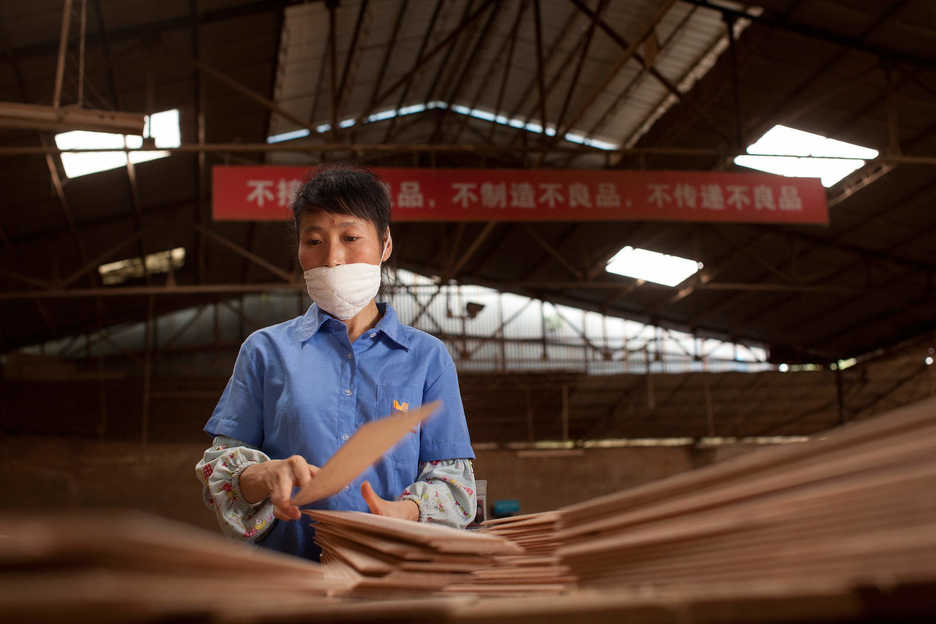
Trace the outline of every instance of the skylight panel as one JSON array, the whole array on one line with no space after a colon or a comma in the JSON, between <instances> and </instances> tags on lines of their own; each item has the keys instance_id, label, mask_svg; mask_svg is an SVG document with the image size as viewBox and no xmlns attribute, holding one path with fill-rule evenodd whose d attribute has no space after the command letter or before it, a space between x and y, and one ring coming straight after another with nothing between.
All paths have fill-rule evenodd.
<instances>
[{"instance_id":1,"label":"skylight panel","mask_svg":"<svg viewBox=\"0 0 936 624\"><path fill-rule=\"evenodd\" d=\"M129 152L116 151L112 152L62 153L61 158L66 175L71 178L126 166L128 157L134 164L167 157L169 152L159 151ZM54 137L58 149L102 149L109 148L122 149L126 148L135 149L143 146L143 136L87 131L70 131L58 134ZM181 143L178 109L172 109L145 117L144 134L153 137L156 147L178 147Z\"/></svg>"},{"instance_id":2,"label":"skylight panel","mask_svg":"<svg viewBox=\"0 0 936 624\"><path fill-rule=\"evenodd\" d=\"M131 279L140 278L147 274L153 274L166 273L180 269L184 264L186 253L185 247L178 247L169 250L147 254L145 258L146 270L144 274L143 264L138 256L100 265L98 269L103 284L110 285L122 283Z\"/></svg>"},{"instance_id":3,"label":"skylight panel","mask_svg":"<svg viewBox=\"0 0 936 624\"><path fill-rule=\"evenodd\" d=\"M543 127L540 123L518 118L511 118L478 108L472 109L462 105L451 105L442 101L435 100L424 104L415 104L395 109L387 109L370 114L366 119L367 124L423 112L427 110L450 109L455 113L518 129L523 129L532 133L553 136L557 135L557 129L552 126ZM566 133L563 138L568 141L603 150L614 150L618 148L617 144L572 133ZM309 135L308 129L300 129L269 136L266 143L277 143L302 138ZM331 124L325 123L315 126L316 133L323 134L331 131ZM356 118L349 118L339 122L340 128L347 128L356 125Z\"/></svg>"},{"instance_id":4,"label":"skylight panel","mask_svg":"<svg viewBox=\"0 0 936 624\"><path fill-rule=\"evenodd\" d=\"M777 124L747 148L748 154L737 156L734 161L737 165L790 177L819 177L824 187L831 187L846 176L865 165L867 160L876 158L880 153L876 150ZM766 154L789 154L792 156L770 156ZM817 156L836 158L813 158Z\"/></svg>"},{"instance_id":5,"label":"skylight panel","mask_svg":"<svg viewBox=\"0 0 936 624\"><path fill-rule=\"evenodd\" d=\"M266 142L269 143L275 143L297 139L309 136L310 132L307 128L303 128L297 130L285 132L267 137Z\"/></svg>"},{"instance_id":6,"label":"skylight panel","mask_svg":"<svg viewBox=\"0 0 936 624\"><path fill-rule=\"evenodd\" d=\"M608 261L606 268L608 272L673 287L679 284L702 268L702 263L698 261L630 246L625 246Z\"/></svg>"},{"instance_id":7,"label":"skylight panel","mask_svg":"<svg viewBox=\"0 0 936 624\"><path fill-rule=\"evenodd\" d=\"M399 115L403 116L417 113L422 112L426 110L426 106L423 104L416 104L408 106L399 109Z\"/></svg>"},{"instance_id":8,"label":"skylight panel","mask_svg":"<svg viewBox=\"0 0 936 624\"><path fill-rule=\"evenodd\" d=\"M368 117L368 122L376 122L392 118L397 116L398 112L395 110L385 110L373 114Z\"/></svg>"},{"instance_id":9,"label":"skylight panel","mask_svg":"<svg viewBox=\"0 0 936 624\"><path fill-rule=\"evenodd\" d=\"M470 114L474 117L487 121L493 122L498 118L492 113L479 109L473 109Z\"/></svg>"}]
</instances>

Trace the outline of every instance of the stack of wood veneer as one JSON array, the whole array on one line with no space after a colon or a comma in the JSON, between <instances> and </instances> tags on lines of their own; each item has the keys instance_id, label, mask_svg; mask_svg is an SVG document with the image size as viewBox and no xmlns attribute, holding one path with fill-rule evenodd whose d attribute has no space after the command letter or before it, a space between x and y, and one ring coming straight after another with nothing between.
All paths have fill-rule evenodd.
<instances>
[{"instance_id":1,"label":"stack of wood veneer","mask_svg":"<svg viewBox=\"0 0 936 624\"><path fill-rule=\"evenodd\" d=\"M562 544L557 553L584 587L613 586L688 586L738 584L754 581L784 582L809 580L857 585L936 579L936 401L929 400L870 421L854 424L802 445L780 447L745 455L727 462L561 509L557 538Z\"/></svg>"},{"instance_id":2,"label":"stack of wood veneer","mask_svg":"<svg viewBox=\"0 0 936 624\"><path fill-rule=\"evenodd\" d=\"M123 511L28 516L18 513L7 516L0 532L0 612L11 621L143 621L153 619L173 619L246 610L272 599L288 602L327 602L326 594L337 585L325 577L319 564L231 541L213 533L153 516ZM262 578L264 591L258 591L258 578Z\"/></svg>"},{"instance_id":3,"label":"stack of wood veneer","mask_svg":"<svg viewBox=\"0 0 936 624\"><path fill-rule=\"evenodd\" d=\"M316 541L322 549L322 559L328 578L347 583L341 594L384 596L411 593L429 593L447 591L471 591L477 580L474 573L495 568L499 557L522 554L521 547L500 536L356 512L307 510L302 512L315 521Z\"/></svg>"}]
</instances>

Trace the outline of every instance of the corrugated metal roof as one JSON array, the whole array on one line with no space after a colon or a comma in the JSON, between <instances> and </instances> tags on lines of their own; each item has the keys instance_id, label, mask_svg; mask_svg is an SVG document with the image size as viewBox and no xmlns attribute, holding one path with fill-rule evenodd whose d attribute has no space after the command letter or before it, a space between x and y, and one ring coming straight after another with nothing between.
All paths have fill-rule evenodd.
<instances>
[{"instance_id":1,"label":"corrugated metal roof","mask_svg":"<svg viewBox=\"0 0 936 624\"><path fill-rule=\"evenodd\" d=\"M596 28L577 83L574 72L589 30L590 18L571 3L568 8L551 6L542 12L543 66L548 124L554 124L571 90L563 124L578 119L571 131L617 144L633 144L667 107L670 94L660 81L646 73L634 57L611 76L625 52L602 28ZM541 123L534 11L528 0L503 0L487 32L482 30L488 14L481 15L451 48L443 49L417 70L403 105L423 104L436 100ZM385 0L368 2L352 60L348 67L345 91L338 111L339 122L373 112L369 105L384 62L388 65L380 89L385 92L413 68L423 36L430 25L433 4ZM284 21L275 91L276 101L287 110L317 126L331 123L331 61L329 53L329 11L322 2L289 7ZM726 26L717 14L677 2L663 15L653 32L660 49L654 64L657 71L685 93L726 46ZM608 3L602 19L622 38L631 43L645 34L661 7L656 0ZM362 2L344 2L336 11L336 83L341 81ZM449 35L467 12L478 10L482 2L444 2L427 48L431 50ZM509 67L503 55L517 15L522 14ZM270 135L296 130L295 125L277 116L271 120ZM375 110L395 109L400 93L399 89L378 102ZM389 46L398 14L406 3L406 11L394 46ZM505 72L509 72L506 91L498 109L499 84ZM450 53L451 58L434 91L436 75ZM459 61L476 49L471 61ZM477 142L463 134L460 140ZM589 2L591 10L602 3Z\"/></svg>"}]
</instances>

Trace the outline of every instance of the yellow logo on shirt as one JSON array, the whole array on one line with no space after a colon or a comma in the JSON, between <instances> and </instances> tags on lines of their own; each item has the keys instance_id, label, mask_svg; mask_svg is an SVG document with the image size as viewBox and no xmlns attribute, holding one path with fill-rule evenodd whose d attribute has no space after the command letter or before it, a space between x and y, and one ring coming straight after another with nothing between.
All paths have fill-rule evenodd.
<instances>
[{"instance_id":1,"label":"yellow logo on shirt","mask_svg":"<svg viewBox=\"0 0 936 624\"><path fill-rule=\"evenodd\" d=\"M408 412L409 406L407 402L400 403L396 400L393 400L393 406L395 410L403 412Z\"/></svg>"}]
</instances>

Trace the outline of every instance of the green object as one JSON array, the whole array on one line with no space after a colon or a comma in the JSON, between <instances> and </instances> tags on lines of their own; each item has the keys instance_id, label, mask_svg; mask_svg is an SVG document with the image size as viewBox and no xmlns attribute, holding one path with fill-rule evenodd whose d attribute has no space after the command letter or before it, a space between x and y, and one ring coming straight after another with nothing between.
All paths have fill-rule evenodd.
<instances>
[{"instance_id":1,"label":"green object","mask_svg":"<svg viewBox=\"0 0 936 624\"><path fill-rule=\"evenodd\" d=\"M508 499L495 501L493 506L492 515L495 518L499 518L518 515L520 511L520 505L518 500L514 499Z\"/></svg>"}]
</instances>

